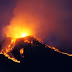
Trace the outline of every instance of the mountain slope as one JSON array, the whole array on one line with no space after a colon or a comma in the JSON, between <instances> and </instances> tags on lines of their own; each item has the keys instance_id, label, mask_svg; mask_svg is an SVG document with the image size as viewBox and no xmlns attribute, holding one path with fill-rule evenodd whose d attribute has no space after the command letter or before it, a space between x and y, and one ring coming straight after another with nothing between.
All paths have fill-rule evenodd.
<instances>
[{"instance_id":1,"label":"mountain slope","mask_svg":"<svg viewBox=\"0 0 72 72\"><path fill-rule=\"evenodd\" d=\"M34 66L38 67L45 66L54 67L52 66L57 67L61 65L62 67L66 65L67 64L71 63L71 59L72 60L68 55L64 54L58 52L53 49L49 48L48 46L43 43L40 42L36 39L34 37L28 36L29 37L20 38L16 39L15 43L14 48L10 53L12 53L15 58L20 61L22 62L19 64L18 64L15 62L14 62L6 57L3 56L5 55L0 55L0 63L3 64L7 64L8 65L13 64L17 66L26 66L24 67L29 66L27 67L31 66L34 67ZM22 47L24 51L22 55L20 53L20 49L22 49ZM3 44L2 42L1 44Z\"/></svg>"}]
</instances>

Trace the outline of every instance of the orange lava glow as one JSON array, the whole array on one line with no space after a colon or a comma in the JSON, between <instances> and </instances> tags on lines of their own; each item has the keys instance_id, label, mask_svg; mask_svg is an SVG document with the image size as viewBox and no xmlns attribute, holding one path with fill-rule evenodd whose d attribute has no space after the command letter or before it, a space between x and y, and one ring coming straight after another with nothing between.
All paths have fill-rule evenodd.
<instances>
[{"instance_id":1,"label":"orange lava glow","mask_svg":"<svg viewBox=\"0 0 72 72\"><path fill-rule=\"evenodd\" d=\"M20 50L20 54L23 59L24 57L24 55L22 55L24 52L24 48L23 48L21 49Z\"/></svg>"},{"instance_id":2,"label":"orange lava glow","mask_svg":"<svg viewBox=\"0 0 72 72\"><path fill-rule=\"evenodd\" d=\"M23 54L24 52L23 48L21 49L20 50L20 54Z\"/></svg>"},{"instance_id":3,"label":"orange lava glow","mask_svg":"<svg viewBox=\"0 0 72 72\"><path fill-rule=\"evenodd\" d=\"M14 61L14 62L21 63L21 61L17 60L13 55L11 52L14 48L15 47L16 39L11 38L11 41L9 42L7 41L3 44L2 49L0 53L1 54L6 55L4 56L9 58L7 59L10 59ZM59 51L57 48L49 46L50 45L45 45L45 48L50 48L55 51L59 53L66 54L64 55L72 56L72 54L67 53ZM20 50L20 54L23 59L24 57L24 48L21 48ZM33 44L33 42L32 41L28 41L27 39L23 41L29 43ZM40 42L40 43L44 44L41 42Z\"/></svg>"},{"instance_id":4,"label":"orange lava glow","mask_svg":"<svg viewBox=\"0 0 72 72\"><path fill-rule=\"evenodd\" d=\"M57 52L70 56L72 56L72 54L71 54L64 52L58 51L60 50L54 47L52 47L48 45L46 45L47 47L52 49Z\"/></svg>"},{"instance_id":5,"label":"orange lava glow","mask_svg":"<svg viewBox=\"0 0 72 72\"><path fill-rule=\"evenodd\" d=\"M20 61L18 61L18 60L14 58L13 54L11 52L14 48L15 44L15 40L17 39L11 39L10 43L8 45L7 41L3 44L2 49L0 53L1 54L6 55L4 56L9 58L7 59L10 59L14 61L15 62L20 63Z\"/></svg>"},{"instance_id":6,"label":"orange lava glow","mask_svg":"<svg viewBox=\"0 0 72 72\"><path fill-rule=\"evenodd\" d=\"M31 30L18 26L6 26L4 29L4 31L7 37L16 38L20 38L31 35Z\"/></svg>"}]
</instances>

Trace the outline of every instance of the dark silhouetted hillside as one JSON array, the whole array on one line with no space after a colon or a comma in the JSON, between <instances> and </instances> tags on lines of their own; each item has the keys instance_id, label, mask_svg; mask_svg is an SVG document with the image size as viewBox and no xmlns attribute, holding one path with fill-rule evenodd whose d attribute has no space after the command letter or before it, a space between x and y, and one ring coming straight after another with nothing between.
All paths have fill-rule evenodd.
<instances>
[{"instance_id":1,"label":"dark silhouetted hillside","mask_svg":"<svg viewBox=\"0 0 72 72\"><path fill-rule=\"evenodd\" d=\"M6 65L10 67L11 68L12 67L16 69L18 68L29 67L42 67L57 68L61 68L59 67L64 68L68 65L72 63L72 61L71 57L68 56L64 54L59 53L48 47L44 44L39 42L39 41L34 38L29 36L30 37L21 38L17 39L15 45L14 49L11 53L15 56L15 58L21 61L21 63L19 64L14 62L3 55L0 55L0 64L6 66ZM24 57L25 58L22 58L19 52L19 49L23 48L24 48L24 55L23 53ZM28 40L30 42L24 42L24 40Z\"/></svg>"}]
</instances>

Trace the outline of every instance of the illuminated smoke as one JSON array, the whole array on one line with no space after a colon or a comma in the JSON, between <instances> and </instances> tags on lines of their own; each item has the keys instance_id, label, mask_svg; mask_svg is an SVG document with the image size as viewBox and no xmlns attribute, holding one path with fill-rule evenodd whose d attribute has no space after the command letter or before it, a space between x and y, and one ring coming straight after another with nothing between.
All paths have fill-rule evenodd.
<instances>
[{"instance_id":1,"label":"illuminated smoke","mask_svg":"<svg viewBox=\"0 0 72 72\"><path fill-rule=\"evenodd\" d=\"M46 1L36 0L30 0L32 1L26 0L28 1L22 0L18 0L16 7L13 12L14 12L14 16L11 20L9 25L3 28L4 33L8 36L6 37L13 37L14 33L15 34L18 36L21 31L22 32L28 32L29 33L30 32L29 36L30 35L32 35L38 37L42 39L46 38L50 33L48 32L52 32L50 31L54 30L55 26L54 27L55 23L55 19L52 18L55 17L55 12L49 16L50 12L53 12L51 10L53 9L51 8L47 7L51 5L48 4L47 6ZM17 32L18 30L18 34ZM20 29L20 32L19 31Z\"/></svg>"},{"instance_id":2,"label":"illuminated smoke","mask_svg":"<svg viewBox=\"0 0 72 72\"><path fill-rule=\"evenodd\" d=\"M66 23L68 16L69 18L68 13L69 12L65 10L65 12L63 8L64 7L62 1L58 1L56 0L55 2L52 0L51 1L47 0L18 0L16 7L13 12L14 13L14 17L10 20L10 24L7 26L3 28L4 34L2 35L5 35L6 33L6 35L11 37L12 35L12 38L14 34L15 34L20 37L19 35L21 35L17 33L18 30L22 30L19 33L23 31L24 34L25 32L29 34L30 35L34 36L38 38L40 38L45 41L46 41L46 44L49 40L53 43L52 44L57 46L58 45L63 46L64 44L64 47L70 47L66 45L69 43L71 45L70 43L72 42L72 39L70 34L68 30L69 28L72 29L69 27L68 26L67 21ZM54 35L57 38L53 41L52 37L53 38ZM59 44L61 43L62 45ZM62 8L63 10L61 10ZM66 7L66 4L65 5Z\"/></svg>"}]
</instances>

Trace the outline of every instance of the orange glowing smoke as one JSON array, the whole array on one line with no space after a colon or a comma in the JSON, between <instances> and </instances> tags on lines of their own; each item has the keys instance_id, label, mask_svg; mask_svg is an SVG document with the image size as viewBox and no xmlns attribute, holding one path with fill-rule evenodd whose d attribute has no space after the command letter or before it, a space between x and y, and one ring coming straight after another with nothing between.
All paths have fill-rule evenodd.
<instances>
[{"instance_id":1,"label":"orange glowing smoke","mask_svg":"<svg viewBox=\"0 0 72 72\"><path fill-rule=\"evenodd\" d=\"M33 31L35 30L32 30L32 26L27 26L27 24L21 20L22 18L20 20L20 17L17 21L16 18L13 18L10 23L10 25L5 26L3 29L3 34L7 36L5 37L9 37L12 38L11 42L15 41L15 39L20 38L22 38L27 36L31 36L35 33ZM9 46L10 46L10 45L9 44Z\"/></svg>"},{"instance_id":2,"label":"orange glowing smoke","mask_svg":"<svg viewBox=\"0 0 72 72\"><path fill-rule=\"evenodd\" d=\"M20 26L14 25L16 26L10 25L8 27L7 25L4 29L4 33L5 33L7 37L16 38L20 38L31 35L31 33L32 31L28 29L23 27L24 26Z\"/></svg>"},{"instance_id":3,"label":"orange glowing smoke","mask_svg":"<svg viewBox=\"0 0 72 72\"><path fill-rule=\"evenodd\" d=\"M39 12L43 12L44 11L44 7L43 6L42 7L43 3L40 4L39 0L36 5L36 2L32 1L34 2L30 1L18 0L17 5L16 3L16 7L13 11L13 16L10 21L9 23L10 24L4 27L3 28L3 32L2 33L3 37L4 37L19 38L27 36L31 36L41 38L42 40L42 37L45 37L47 33L46 31L49 31L47 30L48 28L49 30L48 25L47 27L46 25L47 29L44 27L45 26L44 23L45 25L44 21L44 17L42 16L43 14ZM35 9L38 8L38 10Z\"/></svg>"},{"instance_id":4,"label":"orange glowing smoke","mask_svg":"<svg viewBox=\"0 0 72 72\"><path fill-rule=\"evenodd\" d=\"M36 14L37 13L32 13L31 11L33 10L29 11L31 10L25 10L24 12L24 8L20 10L19 11L20 6L20 2L19 4L17 3L16 9L15 7L13 14L14 14L14 17L10 20L10 24L4 27L3 30L3 36L7 37L16 38L21 38L27 36L35 36L38 26L39 22L39 20ZM21 1L21 3L22 3L22 2ZM22 7L21 6L21 8L22 8Z\"/></svg>"}]
</instances>

